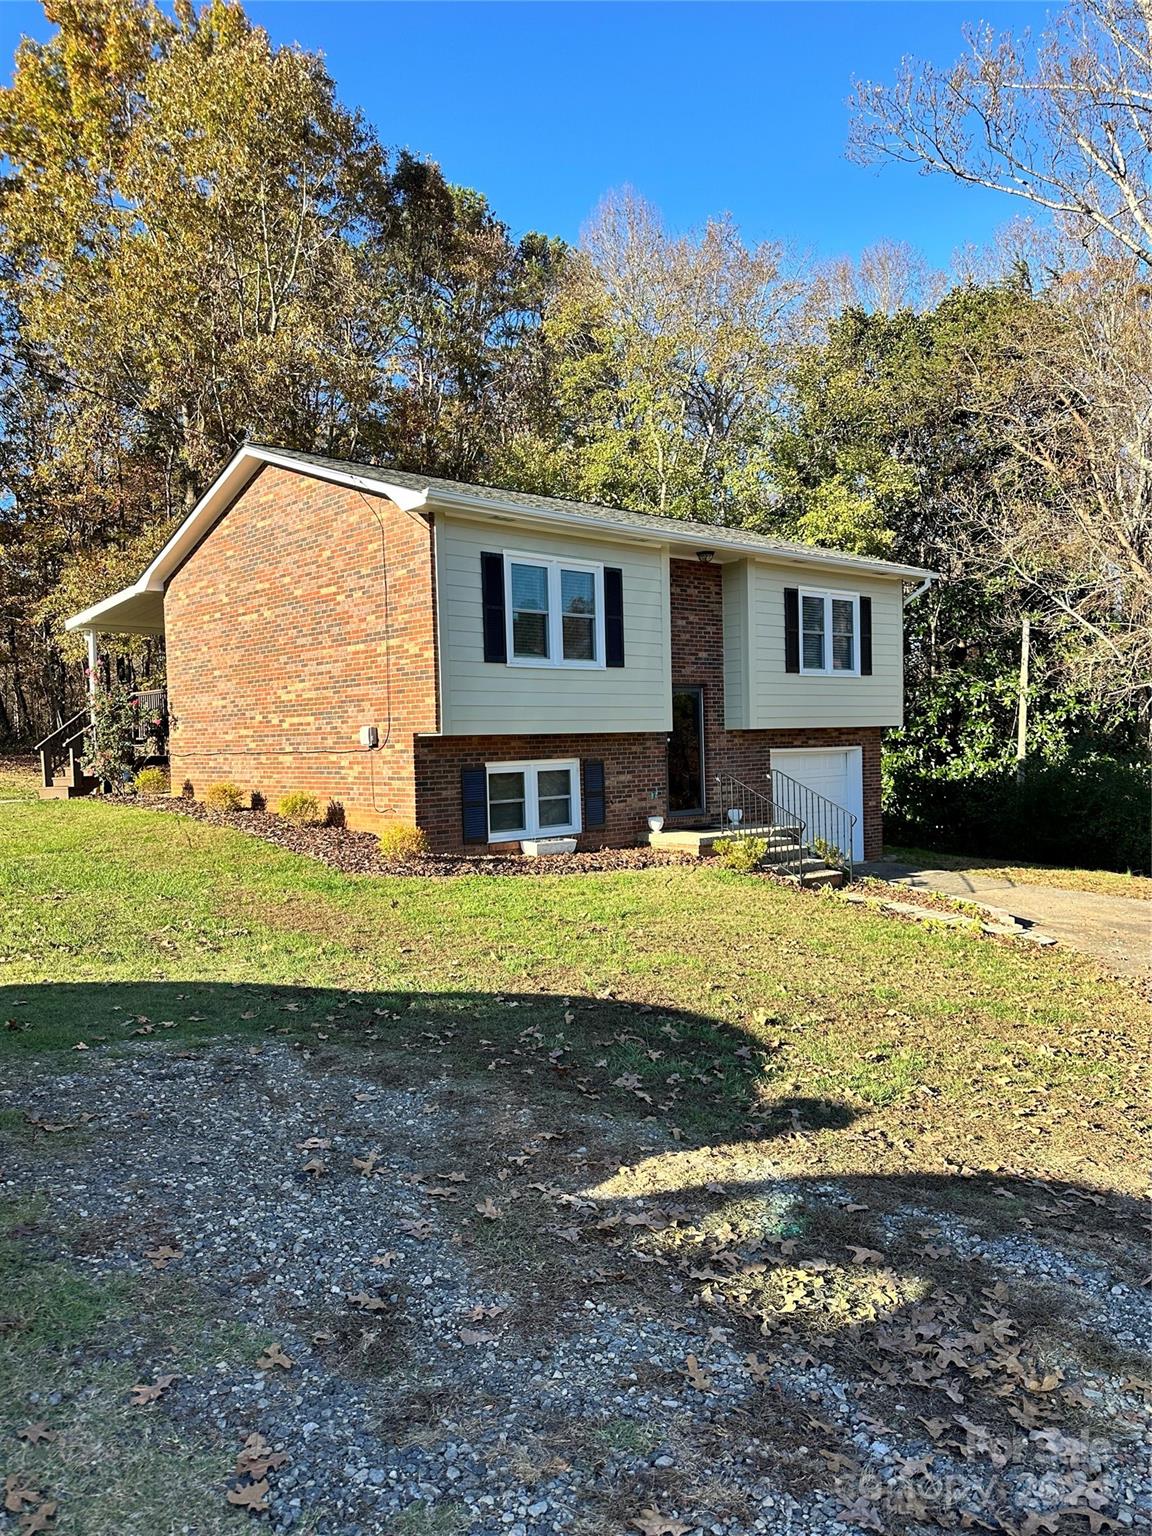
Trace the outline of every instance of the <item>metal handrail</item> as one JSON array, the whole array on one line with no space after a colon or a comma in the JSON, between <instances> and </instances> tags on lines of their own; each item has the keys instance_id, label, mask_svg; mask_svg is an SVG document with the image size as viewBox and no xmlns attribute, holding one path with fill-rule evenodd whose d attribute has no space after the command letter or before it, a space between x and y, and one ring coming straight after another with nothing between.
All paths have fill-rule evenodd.
<instances>
[{"instance_id":1,"label":"metal handrail","mask_svg":"<svg viewBox=\"0 0 1152 1536\"><path fill-rule=\"evenodd\" d=\"M804 884L804 858L806 842L806 830L804 821L772 798L727 774L718 774L716 778L721 816L726 825L726 835L739 838L784 832L787 836L782 849L773 850L772 862L786 868ZM776 858L774 854L784 852L784 857Z\"/></svg>"},{"instance_id":2,"label":"metal handrail","mask_svg":"<svg viewBox=\"0 0 1152 1536\"><path fill-rule=\"evenodd\" d=\"M808 831L811 847L829 862L839 864L850 881L853 871L854 830L858 819L855 813L823 796L778 770L772 769L769 776L774 800L780 799L794 811L800 813Z\"/></svg>"}]
</instances>

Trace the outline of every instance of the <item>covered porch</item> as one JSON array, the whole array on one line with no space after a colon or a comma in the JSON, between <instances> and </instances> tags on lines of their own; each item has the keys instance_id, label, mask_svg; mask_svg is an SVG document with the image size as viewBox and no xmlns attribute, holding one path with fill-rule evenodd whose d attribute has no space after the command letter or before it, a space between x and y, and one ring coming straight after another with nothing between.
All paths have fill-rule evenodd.
<instances>
[{"instance_id":1,"label":"covered porch","mask_svg":"<svg viewBox=\"0 0 1152 1536\"><path fill-rule=\"evenodd\" d=\"M100 640L109 635L133 635L164 638L163 593L133 587L116 594L67 620L65 630L83 635L86 643L85 673L88 705L60 725L36 745L41 771L40 798L73 798L94 792L100 782L84 769L89 733L94 723L97 698L102 687ZM141 763L167 761L168 712L166 688L136 689L130 693L133 739Z\"/></svg>"}]
</instances>

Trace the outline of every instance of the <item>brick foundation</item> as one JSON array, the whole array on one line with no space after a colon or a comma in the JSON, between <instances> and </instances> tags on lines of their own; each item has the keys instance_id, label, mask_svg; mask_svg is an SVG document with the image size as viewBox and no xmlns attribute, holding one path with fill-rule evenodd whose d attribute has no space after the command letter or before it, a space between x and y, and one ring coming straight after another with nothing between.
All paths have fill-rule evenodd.
<instances>
[{"instance_id":1,"label":"brick foundation","mask_svg":"<svg viewBox=\"0 0 1152 1536\"><path fill-rule=\"evenodd\" d=\"M462 850L461 769L491 762L554 759L600 760L604 763L606 826L580 834L578 845L581 849L637 845L647 836L647 817L663 813L666 801L667 737L661 733L568 734L564 735L468 737L420 737L415 744L416 817L435 851L450 852ZM499 854L518 851L518 843L489 844L489 851Z\"/></svg>"}]
</instances>

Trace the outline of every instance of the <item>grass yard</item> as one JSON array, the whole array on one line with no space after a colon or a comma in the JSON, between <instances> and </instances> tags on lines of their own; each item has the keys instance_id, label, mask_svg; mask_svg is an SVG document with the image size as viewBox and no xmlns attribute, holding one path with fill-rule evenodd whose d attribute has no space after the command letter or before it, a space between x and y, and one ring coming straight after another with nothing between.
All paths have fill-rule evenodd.
<instances>
[{"instance_id":1,"label":"grass yard","mask_svg":"<svg viewBox=\"0 0 1152 1536\"><path fill-rule=\"evenodd\" d=\"M943 853L916 847L886 845L883 856L887 859L934 869L978 872L982 876L1007 880L1015 884L1034 885L1147 901L1152 900L1152 877L1105 870L1094 870L1031 864L1006 863L994 858Z\"/></svg>"},{"instance_id":2,"label":"grass yard","mask_svg":"<svg viewBox=\"0 0 1152 1536\"><path fill-rule=\"evenodd\" d=\"M9 1519L57 1502L46 1529L99 1535L242 1529L245 1492L262 1481L272 1520L302 1531L620 1531L750 1530L769 1496L797 1531L919 1530L918 1517L1003 1519L988 1530L1077 1532L1132 1494L1130 1472L1143 1242L1135 1207L1146 1140L1148 1000L1081 957L914 923L705 866L571 876L421 880L344 875L245 835L142 809L11 799L0 805L0 1117L7 1209L0 1333L0 1437L30 1497ZM1051 1434L1111 1441L1117 1482L1036 1525ZM253 1432L288 1458L259 1478L232 1461ZM125 1407L129 1388L176 1375L146 1408ZM290 1367L255 1366L271 1342L285 1347ZM876 1458L891 1454L899 1475L876 1480ZM13 1438L41 1420L52 1438Z\"/></svg>"}]
</instances>

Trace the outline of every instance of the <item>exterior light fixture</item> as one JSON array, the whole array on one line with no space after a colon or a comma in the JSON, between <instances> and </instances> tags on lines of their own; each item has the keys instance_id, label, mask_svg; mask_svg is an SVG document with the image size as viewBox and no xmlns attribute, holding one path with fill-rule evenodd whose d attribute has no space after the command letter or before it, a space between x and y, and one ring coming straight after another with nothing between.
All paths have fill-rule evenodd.
<instances>
[{"instance_id":1,"label":"exterior light fixture","mask_svg":"<svg viewBox=\"0 0 1152 1536\"><path fill-rule=\"evenodd\" d=\"M714 551L709 549L703 549L696 552L698 561L704 564L711 564L714 558Z\"/></svg>"}]
</instances>

